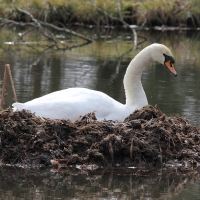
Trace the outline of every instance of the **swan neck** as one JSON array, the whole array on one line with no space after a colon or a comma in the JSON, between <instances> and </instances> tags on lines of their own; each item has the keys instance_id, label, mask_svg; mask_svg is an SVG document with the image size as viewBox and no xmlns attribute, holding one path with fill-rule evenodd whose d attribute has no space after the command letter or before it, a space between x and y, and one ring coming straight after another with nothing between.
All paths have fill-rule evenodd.
<instances>
[{"instance_id":1,"label":"swan neck","mask_svg":"<svg viewBox=\"0 0 200 200\"><path fill-rule=\"evenodd\" d=\"M140 108L148 104L145 92L144 91L141 81L142 72L143 72L145 68L152 60L150 56L149 52L147 48L145 48L138 54L135 57L130 63L126 71L124 79L124 84L126 99L126 105L129 106L133 106L139 109Z\"/></svg>"}]
</instances>

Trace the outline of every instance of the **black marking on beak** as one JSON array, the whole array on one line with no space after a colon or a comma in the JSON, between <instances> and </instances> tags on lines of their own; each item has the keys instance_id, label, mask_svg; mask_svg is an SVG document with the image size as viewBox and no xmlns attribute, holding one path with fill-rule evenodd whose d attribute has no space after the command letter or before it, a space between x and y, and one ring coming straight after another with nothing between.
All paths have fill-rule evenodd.
<instances>
[{"instance_id":1,"label":"black marking on beak","mask_svg":"<svg viewBox=\"0 0 200 200\"><path fill-rule=\"evenodd\" d=\"M163 53L163 54L165 58L164 64L176 78L177 74L174 67L175 60L174 59L172 56L169 56Z\"/></svg>"},{"instance_id":2,"label":"black marking on beak","mask_svg":"<svg viewBox=\"0 0 200 200\"><path fill-rule=\"evenodd\" d=\"M171 56L169 56L164 53L163 54L165 58L164 64L169 61L170 61L170 66L172 67L175 62L174 58Z\"/></svg>"}]
</instances>

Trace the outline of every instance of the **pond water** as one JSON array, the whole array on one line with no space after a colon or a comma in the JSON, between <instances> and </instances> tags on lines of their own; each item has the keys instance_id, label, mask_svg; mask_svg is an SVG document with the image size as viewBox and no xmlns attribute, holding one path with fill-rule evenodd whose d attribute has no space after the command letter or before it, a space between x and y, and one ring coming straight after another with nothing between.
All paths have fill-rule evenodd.
<instances>
[{"instance_id":1,"label":"pond water","mask_svg":"<svg viewBox=\"0 0 200 200\"><path fill-rule=\"evenodd\" d=\"M175 66L178 76L174 77L165 67L157 63L152 63L145 70L142 77L142 81L149 103L154 106L157 105L166 115L177 114L185 117L192 123L196 125L200 125L200 120L199 116L200 110L200 81L199 77L200 73L200 58L199 54L200 44L200 32L152 32L148 31L138 32L138 42L142 41L139 36L147 37L147 41L140 45L133 51L129 51L133 44L129 33L120 32L116 35L111 32L105 37L99 37L94 43L77 48L73 48L70 50L56 50L53 48L42 47L38 45L22 44L17 43L16 31L7 30L6 35L2 33L3 40L0 48L0 80L3 80L4 65L8 62L11 66L15 87L19 102L25 102L57 90L73 87L84 87L101 91L109 95L118 101L125 103L125 97L123 83L123 79L126 68L131 60L141 49L154 42L162 43L169 47L173 53L176 62ZM9 81L7 87L7 93L4 108L11 106L14 101ZM35 39L26 38L23 40L27 41ZM90 33L91 37L96 33L91 31ZM11 42L15 40L15 45Z\"/></svg>"},{"instance_id":2,"label":"pond water","mask_svg":"<svg viewBox=\"0 0 200 200\"><path fill-rule=\"evenodd\" d=\"M38 199L42 200L51 199L71 199L75 200L82 199L114 200L141 199L149 200L150 199L158 199L181 200L186 199L199 200L200 192L200 181L198 172L194 169L187 169L183 170L179 169L139 169L135 168L119 169L115 168L107 169L102 169L92 172L81 171L77 169L53 170L46 169L40 170L28 170L9 168L2 168L0 171L1 182L0 183L0 199Z\"/></svg>"},{"instance_id":3,"label":"pond water","mask_svg":"<svg viewBox=\"0 0 200 200\"><path fill-rule=\"evenodd\" d=\"M130 61L141 49L154 42L162 43L169 47L173 53L176 62L175 66L178 76L174 77L165 67L157 63L153 63L145 69L142 78L142 82L150 105L155 105L168 115L177 114L185 117L193 124L200 126L200 64L200 58L199 54L200 48L200 33L195 31L185 32L162 32L142 31L138 32L138 36L145 37L147 41L137 46L135 50L129 51L133 44L130 33L117 31L109 32L102 36L98 36L95 30L85 31L84 33L96 39L93 43L78 48L74 48L76 43L70 44L71 50L57 50L54 48L48 48L31 42L37 40L37 36L33 35L22 39L28 43L17 40L18 29L7 29L1 32L0 49L0 80L3 80L4 67L8 62L11 67L15 87L19 102L24 102L51 92L62 89L72 87L84 87L101 91L109 95L124 104L125 98L123 86L123 79L125 71ZM200 187L199 170L195 169L185 169L184 171L177 169L162 169L158 170L154 169L104 169L93 172L88 172L72 169L60 171L48 169L40 170L28 170L8 168L1 168L0 173L0 194L1 199L199 199L200 193ZM10 84L8 81L7 86L7 93L4 108L11 106L14 101ZM138 37L138 43L144 39Z\"/></svg>"}]
</instances>

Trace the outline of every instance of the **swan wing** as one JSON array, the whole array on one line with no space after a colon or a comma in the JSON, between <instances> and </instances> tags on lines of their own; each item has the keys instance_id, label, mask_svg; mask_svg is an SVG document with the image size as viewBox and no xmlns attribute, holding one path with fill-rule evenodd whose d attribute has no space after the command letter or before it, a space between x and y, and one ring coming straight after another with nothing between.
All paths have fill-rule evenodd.
<instances>
[{"instance_id":1,"label":"swan wing","mask_svg":"<svg viewBox=\"0 0 200 200\"><path fill-rule=\"evenodd\" d=\"M55 119L69 119L75 121L80 115L84 115L94 111L98 120L109 119L114 119L118 120L121 112L124 108L124 105L116 101L112 98L105 94L101 92L88 89L84 88L71 88L51 93L42 97L34 99L25 103L13 103L14 110L20 110L25 109L35 113L38 116Z\"/></svg>"}]
</instances>

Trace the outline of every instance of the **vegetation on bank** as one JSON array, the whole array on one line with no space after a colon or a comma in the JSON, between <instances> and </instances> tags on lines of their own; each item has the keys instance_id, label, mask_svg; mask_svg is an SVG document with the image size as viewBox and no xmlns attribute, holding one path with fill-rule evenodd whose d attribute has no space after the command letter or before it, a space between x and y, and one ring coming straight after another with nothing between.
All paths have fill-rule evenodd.
<instances>
[{"instance_id":1,"label":"vegetation on bank","mask_svg":"<svg viewBox=\"0 0 200 200\"><path fill-rule=\"evenodd\" d=\"M196 27L200 26L200 0L171 0L167 1L163 0L108 0L59 0L48 0L44 1L38 0L5 0L0 2L0 17L25 22L31 21L30 17L20 12L16 9L18 7L26 10L32 14L37 19L51 23L73 24L75 23L99 26L104 25L120 25L119 21L114 20L104 13L107 12L110 16L118 18L123 17L124 21L130 24L135 24L141 26L160 26L165 25L169 26L192 27Z\"/></svg>"}]
</instances>

